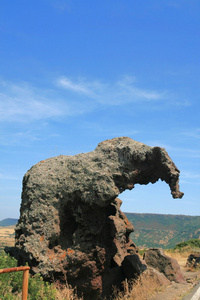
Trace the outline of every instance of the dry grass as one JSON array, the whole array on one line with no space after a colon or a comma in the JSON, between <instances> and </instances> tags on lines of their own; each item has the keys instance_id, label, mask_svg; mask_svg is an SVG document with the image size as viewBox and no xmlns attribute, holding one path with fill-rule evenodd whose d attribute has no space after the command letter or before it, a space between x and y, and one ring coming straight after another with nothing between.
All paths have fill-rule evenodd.
<instances>
[{"instance_id":1,"label":"dry grass","mask_svg":"<svg viewBox=\"0 0 200 300\"><path fill-rule=\"evenodd\" d=\"M155 279L152 275L145 273L143 273L137 280L131 281L125 281L124 284L124 288L123 292L118 290L117 288L114 288L112 299L113 300L123 300L127 299L132 300L146 300L158 292L162 290L163 286L159 283ZM58 283L55 286L57 291L56 294L56 299L59 300L84 300L83 296L80 299L77 295L76 290L69 286L63 286Z\"/></svg>"},{"instance_id":2,"label":"dry grass","mask_svg":"<svg viewBox=\"0 0 200 300\"><path fill-rule=\"evenodd\" d=\"M3 227L5 226L0 226L0 239L3 240L11 237L9 236L12 235L13 235L12 237L14 237L14 234L13 236L14 232L15 226L9 226Z\"/></svg>"},{"instance_id":3,"label":"dry grass","mask_svg":"<svg viewBox=\"0 0 200 300\"><path fill-rule=\"evenodd\" d=\"M174 251L173 252L169 250L165 250L165 253L166 255L171 257L177 260L178 264L182 267L185 267L188 256L191 254L191 250L190 252L189 250L184 252Z\"/></svg>"},{"instance_id":4,"label":"dry grass","mask_svg":"<svg viewBox=\"0 0 200 300\"><path fill-rule=\"evenodd\" d=\"M186 266L186 264L188 257L191 253L196 253L200 251L197 249L193 249L189 247L185 249L183 250L185 251L174 250L176 251L169 250L165 250L165 254L177 260L177 261L181 268L185 268ZM191 268L188 268L188 270L192 271Z\"/></svg>"},{"instance_id":5,"label":"dry grass","mask_svg":"<svg viewBox=\"0 0 200 300\"><path fill-rule=\"evenodd\" d=\"M83 297L81 297L81 298L77 296L77 294L76 289L71 287L70 285L66 285L64 286L58 283L53 284L55 285L56 291L55 299L58 300L64 300L62 299L69 300L83 300Z\"/></svg>"},{"instance_id":6,"label":"dry grass","mask_svg":"<svg viewBox=\"0 0 200 300\"><path fill-rule=\"evenodd\" d=\"M14 231L15 233L15 226L8 226L4 227L0 226L0 250L2 247L2 249L6 246L14 246L15 240Z\"/></svg>"},{"instance_id":7,"label":"dry grass","mask_svg":"<svg viewBox=\"0 0 200 300\"><path fill-rule=\"evenodd\" d=\"M132 300L146 300L148 299L163 288L163 286L155 280L155 278L150 275L146 273L143 273L138 279L131 282L132 281L129 282L125 281L124 286L124 290L123 292L119 292L115 289L113 295L113 300L123 300L127 299Z\"/></svg>"}]
</instances>

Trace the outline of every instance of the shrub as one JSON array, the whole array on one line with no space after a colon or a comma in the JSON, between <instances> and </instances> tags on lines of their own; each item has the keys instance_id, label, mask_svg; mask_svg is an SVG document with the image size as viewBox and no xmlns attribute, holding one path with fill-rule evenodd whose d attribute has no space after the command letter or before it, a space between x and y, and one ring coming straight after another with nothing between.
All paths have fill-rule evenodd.
<instances>
[{"instance_id":1,"label":"shrub","mask_svg":"<svg viewBox=\"0 0 200 300\"><path fill-rule=\"evenodd\" d=\"M139 252L138 252L141 257L143 257L144 253L145 253L146 249L139 249Z\"/></svg>"},{"instance_id":2,"label":"shrub","mask_svg":"<svg viewBox=\"0 0 200 300\"><path fill-rule=\"evenodd\" d=\"M10 299L8 300L16 299L16 295L17 295L20 290L21 292L22 286L22 272L15 272L11 273L8 273L0 274L0 295L2 296L2 300L5 299ZM7 255L6 256L4 252L1 252L0 257L0 269L16 267L17 265L16 260L13 258Z\"/></svg>"},{"instance_id":3,"label":"shrub","mask_svg":"<svg viewBox=\"0 0 200 300\"><path fill-rule=\"evenodd\" d=\"M0 274L0 290L1 300L13 300L20 299L21 292L22 290L23 272L14 272L10 273L6 273ZM53 300L57 298L55 298L56 290L53 285L51 285L43 281L40 275L36 275L29 278L28 300ZM1 251L0 256L0 269L16 267L18 262L13 258Z\"/></svg>"},{"instance_id":4,"label":"shrub","mask_svg":"<svg viewBox=\"0 0 200 300\"><path fill-rule=\"evenodd\" d=\"M173 250L178 250L180 251L185 249L186 248L200 248L200 239L190 239L190 240L183 242L181 242L176 245Z\"/></svg>"}]
</instances>

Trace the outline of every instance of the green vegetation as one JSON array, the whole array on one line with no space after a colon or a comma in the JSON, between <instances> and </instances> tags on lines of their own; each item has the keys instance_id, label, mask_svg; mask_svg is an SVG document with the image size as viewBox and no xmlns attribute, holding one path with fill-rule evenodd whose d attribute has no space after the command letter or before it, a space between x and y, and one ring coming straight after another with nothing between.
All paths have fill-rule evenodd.
<instances>
[{"instance_id":1,"label":"green vegetation","mask_svg":"<svg viewBox=\"0 0 200 300\"><path fill-rule=\"evenodd\" d=\"M6 273L0 274L0 290L1 300L12 300L21 299L22 284L22 280L23 272L14 272L10 273ZM56 290L53 286L48 283L44 282L38 274L33 277L29 277L29 291L28 300L51 300L55 299ZM0 269L16 267L18 262L13 258L6 254L2 251L0 254Z\"/></svg>"},{"instance_id":2,"label":"green vegetation","mask_svg":"<svg viewBox=\"0 0 200 300\"><path fill-rule=\"evenodd\" d=\"M179 251L186 249L186 248L188 249L189 248L196 249L200 248L200 239L190 239L190 240L183 242L178 243L174 248L174 250L181 250Z\"/></svg>"},{"instance_id":3,"label":"green vegetation","mask_svg":"<svg viewBox=\"0 0 200 300\"><path fill-rule=\"evenodd\" d=\"M200 216L171 215L157 214L148 214L130 213L126 213L128 220L133 224L135 231L131 234L131 238L136 245L141 248L160 247L164 249L174 248L176 244L182 242L186 241L190 239L198 239L200 235Z\"/></svg>"}]
</instances>

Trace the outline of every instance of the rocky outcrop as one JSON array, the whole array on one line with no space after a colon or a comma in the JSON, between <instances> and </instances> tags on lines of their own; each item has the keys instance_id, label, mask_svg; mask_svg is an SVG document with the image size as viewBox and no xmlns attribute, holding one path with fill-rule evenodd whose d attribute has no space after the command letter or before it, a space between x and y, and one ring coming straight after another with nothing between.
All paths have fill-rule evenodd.
<instances>
[{"instance_id":1,"label":"rocky outcrop","mask_svg":"<svg viewBox=\"0 0 200 300\"><path fill-rule=\"evenodd\" d=\"M127 276L123 269L130 262L135 270L128 273L137 275L145 269L137 256L137 248L129 238L129 234L133 231L133 226L127 219L120 209L121 201L116 197L126 189L133 189L135 184L142 184L155 183L159 178L169 184L172 196L181 198L184 194L179 191L179 171L168 155L164 148L150 147L126 137L122 137L101 142L93 152L71 156L62 155L42 161L32 167L24 176L20 218L16 228L16 242L14 252L20 263L28 262L34 273L40 273L45 279L50 280L58 279L63 282L67 279L68 283L77 287L79 294L83 293L86 299L99 299L103 295L109 294L114 283L118 285ZM128 254L132 257L127 258Z\"/></svg>"},{"instance_id":2,"label":"rocky outcrop","mask_svg":"<svg viewBox=\"0 0 200 300\"><path fill-rule=\"evenodd\" d=\"M186 264L186 266L191 268L195 268L199 267L200 263L200 254L198 253L193 253L195 254L190 254L188 257Z\"/></svg>"},{"instance_id":3,"label":"rocky outcrop","mask_svg":"<svg viewBox=\"0 0 200 300\"><path fill-rule=\"evenodd\" d=\"M182 273L179 265L177 261L169 256L165 255L163 249L155 249L151 248L151 249L145 251L143 259L144 259L148 266L150 266L162 273L166 276L168 280L177 282L178 283L184 283L185 281L184 277Z\"/></svg>"}]
</instances>

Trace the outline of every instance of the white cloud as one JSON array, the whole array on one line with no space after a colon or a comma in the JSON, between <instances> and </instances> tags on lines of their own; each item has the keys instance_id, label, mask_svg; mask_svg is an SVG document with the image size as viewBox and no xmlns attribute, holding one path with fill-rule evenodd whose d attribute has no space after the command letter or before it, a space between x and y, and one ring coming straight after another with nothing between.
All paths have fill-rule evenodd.
<instances>
[{"instance_id":1,"label":"white cloud","mask_svg":"<svg viewBox=\"0 0 200 300\"><path fill-rule=\"evenodd\" d=\"M34 131L28 130L27 132L25 129L23 133L23 131L11 132L8 130L9 131L5 131L5 133L0 135L0 145L6 146L13 145L22 145L23 143L23 146L28 145L30 145L30 141L37 141L41 140L41 137L39 137L39 131L38 133ZM43 138L44 140L44 137Z\"/></svg>"},{"instance_id":2,"label":"white cloud","mask_svg":"<svg viewBox=\"0 0 200 300\"><path fill-rule=\"evenodd\" d=\"M80 81L76 83L72 81L65 77L62 77L57 80L58 87L59 86L72 91L77 93L84 94L90 96L94 95L93 94L91 86L91 84L88 84Z\"/></svg>"},{"instance_id":3,"label":"white cloud","mask_svg":"<svg viewBox=\"0 0 200 300\"><path fill-rule=\"evenodd\" d=\"M87 81L83 79L80 79L75 82L68 78L64 77L58 78L56 82L58 86L75 93L85 95L91 98L97 102L97 103L111 105L121 105L126 103L146 101L158 101L166 98L166 92L159 92L151 90L142 89L135 86L135 77L125 76L121 80L109 84L107 83L103 83L99 81Z\"/></svg>"},{"instance_id":4,"label":"white cloud","mask_svg":"<svg viewBox=\"0 0 200 300\"><path fill-rule=\"evenodd\" d=\"M143 105L145 103L149 103L152 109L163 108L167 105L174 104L169 98L168 93L158 91L143 89L136 86L136 81L134 77L127 76L117 81L109 83L102 82L97 80L93 81L89 81L83 78L73 81L66 77L60 77L51 85L50 89L44 88L45 89L37 88L24 82L16 84L11 82L1 81L0 84L0 121L5 122L27 122L39 120L44 120L50 118L63 118L63 117L79 115L98 109L99 107L116 106L131 104Z\"/></svg>"},{"instance_id":5,"label":"white cloud","mask_svg":"<svg viewBox=\"0 0 200 300\"><path fill-rule=\"evenodd\" d=\"M142 99L146 101L151 100L160 100L164 98L165 97L165 93L163 91L162 93L150 90L149 90L138 88L135 85L135 78L129 77L131 76L127 76L122 79L118 81L116 85L117 89L121 91L123 93L121 94L128 95L128 93L133 100L138 100Z\"/></svg>"},{"instance_id":6,"label":"white cloud","mask_svg":"<svg viewBox=\"0 0 200 300\"><path fill-rule=\"evenodd\" d=\"M180 147L176 146L177 144L177 140L175 140L174 145L166 144L161 140L150 140L148 139L144 142L149 145L155 147L153 146L158 146L166 149L166 151L168 151L182 157L185 156L185 157L196 158L200 157L200 151L198 147L189 148L182 146L184 147ZM177 136L180 137L181 132L177 132ZM156 132L160 134L162 133L158 132ZM187 144L188 145L189 145L188 141ZM176 135L175 136L176 138Z\"/></svg>"},{"instance_id":7,"label":"white cloud","mask_svg":"<svg viewBox=\"0 0 200 300\"><path fill-rule=\"evenodd\" d=\"M196 173L189 171L182 171L182 177L184 178L198 180L200 181L200 173Z\"/></svg>"},{"instance_id":8,"label":"white cloud","mask_svg":"<svg viewBox=\"0 0 200 300\"><path fill-rule=\"evenodd\" d=\"M73 103L70 102L65 99L57 97L55 89L53 90L47 90L37 89L25 83L15 84L8 82L0 82L0 122L26 122L39 120L44 119L60 117L65 116L70 116L74 114L74 113L78 114L82 113L81 107L74 107Z\"/></svg>"},{"instance_id":9,"label":"white cloud","mask_svg":"<svg viewBox=\"0 0 200 300\"><path fill-rule=\"evenodd\" d=\"M168 151L173 149L172 147L167 144L163 143L163 141L155 140L150 140L148 139L144 142L146 142L146 144L152 147L158 146L159 147L164 148Z\"/></svg>"},{"instance_id":10,"label":"white cloud","mask_svg":"<svg viewBox=\"0 0 200 300\"><path fill-rule=\"evenodd\" d=\"M177 147L178 148L174 147L169 148L173 151L173 152L178 153L179 156L184 157L196 158L200 157L200 152L199 148L195 149L197 148L190 149L192 148L187 148L181 147L183 148L179 147L181 148Z\"/></svg>"},{"instance_id":11,"label":"white cloud","mask_svg":"<svg viewBox=\"0 0 200 300\"><path fill-rule=\"evenodd\" d=\"M181 132L182 135L188 137L196 139L200 139L200 128L192 128L189 130L187 130L183 132Z\"/></svg>"},{"instance_id":12,"label":"white cloud","mask_svg":"<svg viewBox=\"0 0 200 300\"><path fill-rule=\"evenodd\" d=\"M69 11L70 9L69 0L51 0L51 3L53 6L54 7L58 10L63 12L65 11ZM49 2L49 1L50 0L46 1Z\"/></svg>"},{"instance_id":13,"label":"white cloud","mask_svg":"<svg viewBox=\"0 0 200 300\"><path fill-rule=\"evenodd\" d=\"M1 173L0 174L0 179L3 180L18 180L16 181L21 180L21 177L19 176L13 176L9 174Z\"/></svg>"},{"instance_id":14,"label":"white cloud","mask_svg":"<svg viewBox=\"0 0 200 300\"><path fill-rule=\"evenodd\" d=\"M198 184L199 186L200 182L200 173L198 173L190 171L182 171L181 174L181 178L180 178L181 183L192 184L190 183L194 184Z\"/></svg>"}]
</instances>

